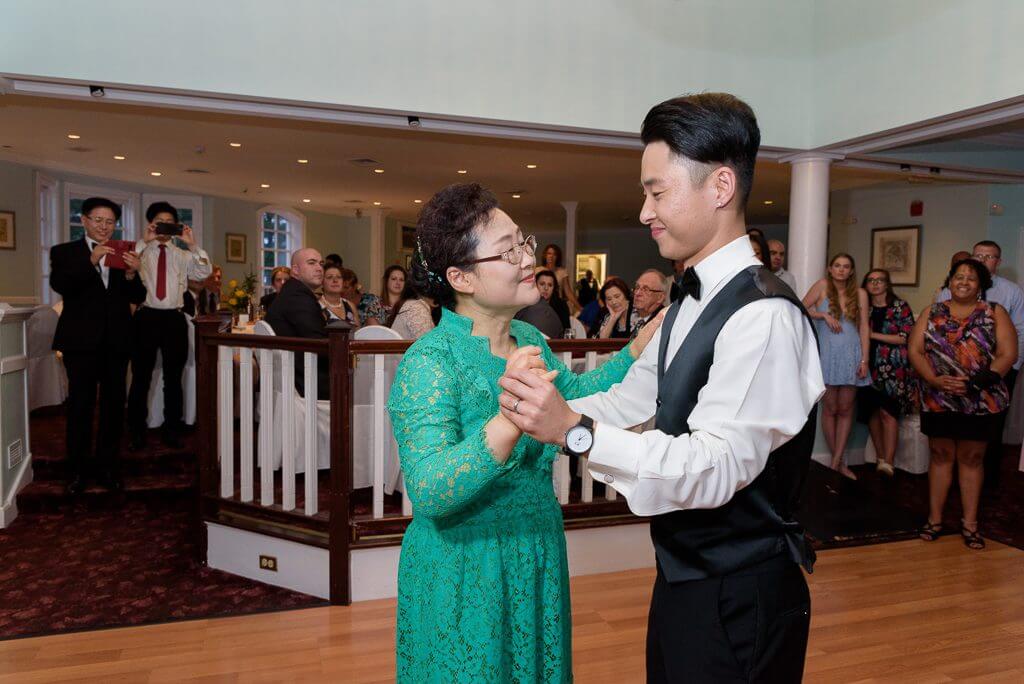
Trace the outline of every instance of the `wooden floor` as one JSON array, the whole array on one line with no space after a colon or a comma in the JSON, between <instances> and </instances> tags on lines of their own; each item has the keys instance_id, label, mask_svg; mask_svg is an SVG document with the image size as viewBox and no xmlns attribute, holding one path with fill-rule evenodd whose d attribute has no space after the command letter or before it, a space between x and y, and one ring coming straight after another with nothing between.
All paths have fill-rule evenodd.
<instances>
[{"instance_id":1,"label":"wooden floor","mask_svg":"<svg viewBox=\"0 0 1024 684\"><path fill-rule=\"evenodd\" d=\"M954 537L930 543L916 541L822 552L812 579L813 614L806 672L807 682L946 682L953 681L1024 682L1024 552L990 542L984 552L970 552ZM349 608L322 608L227 619L198 621L0 642L0 683L67 682L385 682L393 680L394 600L361 603ZM653 572L633 571L573 579L574 658L576 682L641 682L647 606Z\"/></svg>"}]
</instances>

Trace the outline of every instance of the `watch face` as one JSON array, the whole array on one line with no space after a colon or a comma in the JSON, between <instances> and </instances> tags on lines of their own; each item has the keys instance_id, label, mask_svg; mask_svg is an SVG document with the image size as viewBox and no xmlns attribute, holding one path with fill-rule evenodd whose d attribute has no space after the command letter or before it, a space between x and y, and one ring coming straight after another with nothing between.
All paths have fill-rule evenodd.
<instances>
[{"instance_id":1,"label":"watch face","mask_svg":"<svg viewBox=\"0 0 1024 684\"><path fill-rule=\"evenodd\" d=\"M591 431L585 427L581 426L576 426L569 431L566 436L566 446L569 451L577 454L581 454L590 450L593 444L593 436Z\"/></svg>"}]
</instances>

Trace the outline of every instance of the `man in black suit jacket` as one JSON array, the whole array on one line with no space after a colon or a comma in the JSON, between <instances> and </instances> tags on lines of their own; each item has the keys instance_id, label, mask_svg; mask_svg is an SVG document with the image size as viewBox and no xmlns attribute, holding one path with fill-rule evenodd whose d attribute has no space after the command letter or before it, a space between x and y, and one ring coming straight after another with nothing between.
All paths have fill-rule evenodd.
<instances>
[{"instance_id":1,"label":"man in black suit jacket","mask_svg":"<svg viewBox=\"0 0 1024 684\"><path fill-rule=\"evenodd\" d=\"M104 257L115 250L106 245L120 217L121 207L106 198L89 198L82 205L82 218L87 237L54 246L51 250L51 285L63 298L63 309L56 329L53 348L62 352L69 383L69 394L67 406L66 449L69 472L68 493L79 494L85 485L92 446L92 427L98 387L100 408L96 455L101 483L112 489L120 489L119 455L126 395L126 373L131 347L131 304L139 304L145 299L146 290L137 272L141 261L135 251L123 254L127 269L109 268Z\"/></svg>"},{"instance_id":2,"label":"man in black suit jacket","mask_svg":"<svg viewBox=\"0 0 1024 684\"><path fill-rule=\"evenodd\" d=\"M291 263L292 277L285 282L264 318L278 336L323 339L327 338L326 321L322 308L314 291L322 286L324 272L321 255L316 249L307 248L298 250L293 254ZM318 399L329 399L329 370L327 357L321 354L318 358ZM296 389L304 396L304 356L296 353L294 368Z\"/></svg>"}]
</instances>

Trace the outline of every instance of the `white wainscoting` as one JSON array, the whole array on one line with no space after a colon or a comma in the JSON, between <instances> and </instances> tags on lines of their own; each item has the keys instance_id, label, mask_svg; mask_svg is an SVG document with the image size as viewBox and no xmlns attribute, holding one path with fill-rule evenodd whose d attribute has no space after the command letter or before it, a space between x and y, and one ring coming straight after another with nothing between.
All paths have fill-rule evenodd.
<instances>
[{"instance_id":1,"label":"white wainscoting","mask_svg":"<svg viewBox=\"0 0 1024 684\"><path fill-rule=\"evenodd\" d=\"M326 549L293 542L213 523L207 523L208 537L208 566L213 568L262 582L326 599L329 599L329 557ZM277 562L277 572L260 569L260 555L273 556Z\"/></svg>"}]
</instances>

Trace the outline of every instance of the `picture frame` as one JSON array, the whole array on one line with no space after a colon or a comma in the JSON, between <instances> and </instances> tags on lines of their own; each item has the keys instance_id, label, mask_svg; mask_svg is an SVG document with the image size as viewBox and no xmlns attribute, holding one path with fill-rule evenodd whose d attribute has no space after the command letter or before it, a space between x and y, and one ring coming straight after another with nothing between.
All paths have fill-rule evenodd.
<instances>
[{"instance_id":1,"label":"picture frame","mask_svg":"<svg viewBox=\"0 0 1024 684\"><path fill-rule=\"evenodd\" d=\"M885 227L872 229L870 269L886 269L890 275L890 283L895 286L918 287L920 277L921 255L920 241L922 225L911 225L907 226Z\"/></svg>"},{"instance_id":2,"label":"picture frame","mask_svg":"<svg viewBox=\"0 0 1024 684\"><path fill-rule=\"evenodd\" d=\"M416 247L416 225L413 224L399 223L400 233L400 248L403 250L413 251Z\"/></svg>"},{"instance_id":3,"label":"picture frame","mask_svg":"<svg viewBox=\"0 0 1024 684\"><path fill-rule=\"evenodd\" d=\"M246 248L247 238L246 234L226 233L226 262L231 263L246 263Z\"/></svg>"},{"instance_id":4,"label":"picture frame","mask_svg":"<svg viewBox=\"0 0 1024 684\"><path fill-rule=\"evenodd\" d=\"M12 250L16 250L16 229L15 212L11 211L0 211L0 249Z\"/></svg>"}]
</instances>

